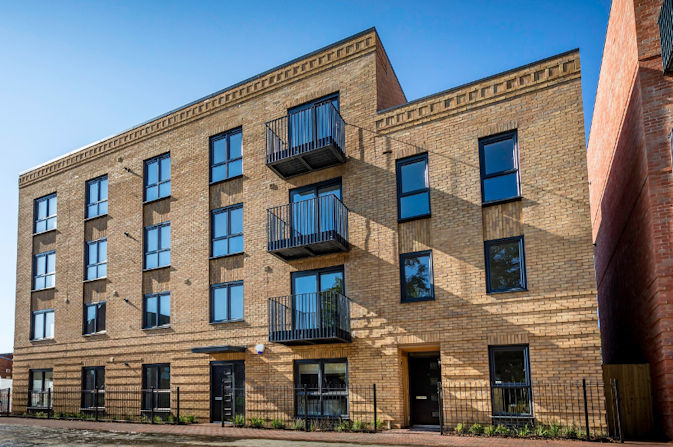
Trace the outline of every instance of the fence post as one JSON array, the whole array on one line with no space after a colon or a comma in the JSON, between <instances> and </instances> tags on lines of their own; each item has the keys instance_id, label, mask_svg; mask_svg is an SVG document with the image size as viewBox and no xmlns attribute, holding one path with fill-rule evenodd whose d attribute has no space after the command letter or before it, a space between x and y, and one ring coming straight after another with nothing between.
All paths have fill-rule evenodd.
<instances>
[{"instance_id":1,"label":"fence post","mask_svg":"<svg viewBox=\"0 0 673 447\"><path fill-rule=\"evenodd\" d=\"M624 442L622 428L622 420L621 411L620 396L618 384L618 380L614 378L613 386L614 390L615 402L616 406L617 424L620 444Z\"/></svg>"},{"instance_id":2,"label":"fence post","mask_svg":"<svg viewBox=\"0 0 673 447\"><path fill-rule=\"evenodd\" d=\"M8 395L7 402L7 414L9 415L11 412L11 387L10 389L9 387L7 397Z\"/></svg>"},{"instance_id":3,"label":"fence post","mask_svg":"<svg viewBox=\"0 0 673 447\"><path fill-rule=\"evenodd\" d=\"M176 389L176 424L180 424L180 388L179 385Z\"/></svg>"},{"instance_id":4,"label":"fence post","mask_svg":"<svg viewBox=\"0 0 673 447\"><path fill-rule=\"evenodd\" d=\"M373 428L375 434L377 431L377 396L376 385L374 382L373 387L373 395L374 415L374 423Z\"/></svg>"},{"instance_id":5,"label":"fence post","mask_svg":"<svg viewBox=\"0 0 673 447\"><path fill-rule=\"evenodd\" d=\"M150 408L151 420L151 424L154 424L154 415L155 401L155 397L154 386L150 387L150 394L151 392L150 399L150 404L151 410Z\"/></svg>"},{"instance_id":6,"label":"fence post","mask_svg":"<svg viewBox=\"0 0 673 447\"><path fill-rule=\"evenodd\" d=\"M586 439L589 440L590 438L590 431L588 411L587 393L587 389L586 380L584 377L582 380L583 393L585 422L586 432Z\"/></svg>"},{"instance_id":7,"label":"fence post","mask_svg":"<svg viewBox=\"0 0 673 447\"><path fill-rule=\"evenodd\" d=\"M51 418L51 412L53 405L52 406L51 390L52 389L48 388L47 395L47 405L46 403L47 408L47 412L48 418Z\"/></svg>"},{"instance_id":8,"label":"fence post","mask_svg":"<svg viewBox=\"0 0 673 447\"><path fill-rule=\"evenodd\" d=\"M308 405L308 401L307 384L303 384L304 394L304 406L305 426L305 431L309 431L309 426Z\"/></svg>"},{"instance_id":9,"label":"fence post","mask_svg":"<svg viewBox=\"0 0 673 447\"><path fill-rule=\"evenodd\" d=\"M444 435L444 427L443 406L442 386L442 382L438 382L437 385L438 398L439 410L439 419L440 431L440 435Z\"/></svg>"},{"instance_id":10,"label":"fence post","mask_svg":"<svg viewBox=\"0 0 673 447\"><path fill-rule=\"evenodd\" d=\"M221 427L224 427L224 421L225 417L224 413L225 409L224 399L225 389L225 381L223 378L222 382L221 403L220 405L221 409L221 418L220 416L221 422Z\"/></svg>"}]
</instances>

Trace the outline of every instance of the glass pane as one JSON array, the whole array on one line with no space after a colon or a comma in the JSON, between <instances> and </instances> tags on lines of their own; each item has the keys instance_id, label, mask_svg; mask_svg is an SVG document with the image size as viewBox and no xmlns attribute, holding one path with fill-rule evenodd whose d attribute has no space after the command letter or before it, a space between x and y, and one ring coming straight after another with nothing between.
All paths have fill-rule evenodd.
<instances>
[{"instance_id":1,"label":"glass pane","mask_svg":"<svg viewBox=\"0 0 673 447\"><path fill-rule=\"evenodd\" d=\"M105 369L103 368L97 368L96 381L96 386L100 389L104 388L105 378Z\"/></svg>"},{"instance_id":2,"label":"glass pane","mask_svg":"<svg viewBox=\"0 0 673 447\"><path fill-rule=\"evenodd\" d=\"M243 318L243 304L244 300L243 295L243 285L234 285L229 288L230 292L230 297L231 305L230 303L231 311L231 319L234 320Z\"/></svg>"},{"instance_id":3,"label":"glass pane","mask_svg":"<svg viewBox=\"0 0 673 447\"><path fill-rule=\"evenodd\" d=\"M228 240L226 239L219 239L221 240L217 240L213 241L212 248L212 256L214 257L226 255L228 254Z\"/></svg>"},{"instance_id":4,"label":"glass pane","mask_svg":"<svg viewBox=\"0 0 673 447\"><path fill-rule=\"evenodd\" d=\"M148 252L152 251L156 251L158 248L158 235L159 231L157 227L146 230L146 248Z\"/></svg>"},{"instance_id":5,"label":"glass pane","mask_svg":"<svg viewBox=\"0 0 673 447\"><path fill-rule=\"evenodd\" d=\"M405 290L405 295L407 299L424 298L431 297L430 257L429 255L422 255L418 256L408 257L404 258Z\"/></svg>"},{"instance_id":6,"label":"glass pane","mask_svg":"<svg viewBox=\"0 0 673 447\"><path fill-rule=\"evenodd\" d=\"M291 207L292 221L292 236L300 236L313 234L317 232L316 223L316 204L315 200L303 200L298 202L293 203ZM292 198L306 197L309 195L307 194L295 194ZM313 192L309 194L314 197L315 196Z\"/></svg>"},{"instance_id":7,"label":"glass pane","mask_svg":"<svg viewBox=\"0 0 673 447\"><path fill-rule=\"evenodd\" d=\"M229 239L229 252L230 254L243 252L243 236L237 236Z\"/></svg>"},{"instance_id":8,"label":"glass pane","mask_svg":"<svg viewBox=\"0 0 673 447\"><path fill-rule=\"evenodd\" d=\"M317 390L319 387L319 363L298 363L299 387L302 388L305 384L310 389Z\"/></svg>"},{"instance_id":9,"label":"glass pane","mask_svg":"<svg viewBox=\"0 0 673 447\"><path fill-rule=\"evenodd\" d=\"M89 305L86 309L86 323L85 332L89 334L96 331L96 305Z\"/></svg>"},{"instance_id":10,"label":"glass pane","mask_svg":"<svg viewBox=\"0 0 673 447\"><path fill-rule=\"evenodd\" d=\"M161 241L160 249L161 248L163 249L170 248L170 225L166 225L168 226L164 226L160 227Z\"/></svg>"},{"instance_id":11,"label":"glass pane","mask_svg":"<svg viewBox=\"0 0 673 447\"><path fill-rule=\"evenodd\" d=\"M239 234L243 233L243 207L238 207L240 208L235 208L230 210L230 226L231 234Z\"/></svg>"},{"instance_id":12,"label":"glass pane","mask_svg":"<svg viewBox=\"0 0 673 447\"><path fill-rule=\"evenodd\" d=\"M46 288L50 287L54 287L55 275L53 274L51 274L44 277L44 285Z\"/></svg>"},{"instance_id":13,"label":"glass pane","mask_svg":"<svg viewBox=\"0 0 673 447\"><path fill-rule=\"evenodd\" d=\"M526 415L530 414L530 396L529 389L527 386L523 387L505 388L501 388L497 387L493 388L493 408L495 414L506 415Z\"/></svg>"},{"instance_id":14,"label":"glass pane","mask_svg":"<svg viewBox=\"0 0 673 447\"><path fill-rule=\"evenodd\" d=\"M45 338L53 338L54 336L54 313L52 310L51 312L47 312L43 315L45 315Z\"/></svg>"},{"instance_id":15,"label":"glass pane","mask_svg":"<svg viewBox=\"0 0 673 447\"><path fill-rule=\"evenodd\" d=\"M39 277L35 277L34 291L35 290L39 290L45 288L45 277L41 276Z\"/></svg>"},{"instance_id":16,"label":"glass pane","mask_svg":"<svg viewBox=\"0 0 673 447\"><path fill-rule=\"evenodd\" d=\"M159 197L158 192L158 188L157 186L153 186L148 188L147 187L145 194L145 200L147 201L151 201L156 199Z\"/></svg>"},{"instance_id":17,"label":"glass pane","mask_svg":"<svg viewBox=\"0 0 673 447\"><path fill-rule=\"evenodd\" d=\"M96 266L94 265L95 266L91 266L87 267L87 280L96 279L98 276L98 270Z\"/></svg>"},{"instance_id":18,"label":"glass pane","mask_svg":"<svg viewBox=\"0 0 673 447\"><path fill-rule=\"evenodd\" d=\"M517 173L513 173L505 175L491 178L483 180L483 185L484 201L487 202L498 200L503 200L520 196L519 195Z\"/></svg>"},{"instance_id":19,"label":"glass pane","mask_svg":"<svg viewBox=\"0 0 673 447\"><path fill-rule=\"evenodd\" d=\"M229 136L229 160L241 157L241 149L242 133L240 132Z\"/></svg>"},{"instance_id":20,"label":"glass pane","mask_svg":"<svg viewBox=\"0 0 673 447\"><path fill-rule=\"evenodd\" d=\"M149 254L145 256L145 267L146 269L150 269L158 267L159 258L158 253L152 253L154 254Z\"/></svg>"},{"instance_id":21,"label":"glass pane","mask_svg":"<svg viewBox=\"0 0 673 447\"><path fill-rule=\"evenodd\" d=\"M337 292L343 294L344 292L344 287L343 272L339 271L340 272L336 272L322 273L320 276L320 292L330 291Z\"/></svg>"},{"instance_id":22,"label":"glass pane","mask_svg":"<svg viewBox=\"0 0 673 447\"><path fill-rule=\"evenodd\" d=\"M419 216L426 215L430 212L429 197L429 193L426 192L403 197L400 198L400 218L403 219Z\"/></svg>"},{"instance_id":23,"label":"glass pane","mask_svg":"<svg viewBox=\"0 0 673 447\"><path fill-rule=\"evenodd\" d=\"M47 222L45 221L37 221L35 227L35 233L39 233L47 230Z\"/></svg>"},{"instance_id":24,"label":"glass pane","mask_svg":"<svg viewBox=\"0 0 673 447\"><path fill-rule=\"evenodd\" d=\"M45 219L47 216L47 199L42 199L37 202L37 219Z\"/></svg>"},{"instance_id":25,"label":"glass pane","mask_svg":"<svg viewBox=\"0 0 673 447\"><path fill-rule=\"evenodd\" d=\"M46 256L46 273L51 273L55 272L55 253L51 253Z\"/></svg>"},{"instance_id":26,"label":"glass pane","mask_svg":"<svg viewBox=\"0 0 673 447\"><path fill-rule=\"evenodd\" d=\"M49 216L53 216L57 214L57 196L54 196L49 199L48 208L48 214Z\"/></svg>"},{"instance_id":27,"label":"glass pane","mask_svg":"<svg viewBox=\"0 0 673 447\"><path fill-rule=\"evenodd\" d=\"M213 237L216 238L222 237L227 235L228 227L228 212L219 212L213 215Z\"/></svg>"},{"instance_id":28,"label":"glass pane","mask_svg":"<svg viewBox=\"0 0 673 447\"><path fill-rule=\"evenodd\" d=\"M99 200L107 200L108 196L108 181L107 177L100 181L99 188Z\"/></svg>"},{"instance_id":29,"label":"glass pane","mask_svg":"<svg viewBox=\"0 0 673 447\"><path fill-rule=\"evenodd\" d=\"M145 312L145 327L152 327L157 326L157 313L158 309L157 308L158 299L156 296L146 297Z\"/></svg>"},{"instance_id":30,"label":"glass pane","mask_svg":"<svg viewBox=\"0 0 673 447\"><path fill-rule=\"evenodd\" d=\"M159 183L159 197L166 197L170 195L171 193L171 183L169 182Z\"/></svg>"},{"instance_id":31,"label":"glass pane","mask_svg":"<svg viewBox=\"0 0 673 447\"><path fill-rule=\"evenodd\" d=\"M331 389L345 389L347 385L346 376L346 362L342 363L324 363L324 387Z\"/></svg>"},{"instance_id":32,"label":"glass pane","mask_svg":"<svg viewBox=\"0 0 673 447\"><path fill-rule=\"evenodd\" d=\"M519 349L512 349L502 350L498 349L493 351L494 371L494 379L496 384L511 383L526 383L525 363L524 348Z\"/></svg>"},{"instance_id":33,"label":"glass pane","mask_svg":"<svg viewBox=\"0 0 673 447\"><path fill-rule=\"evenodd\" d=\"M220 165L215 167L211 168L211 182L215 182L226 179L227 166L225 165Z\"/></svg>"},{"instance_id":34,"label":"glass pane","mask_svg":"<svg viewBox=\"0 0 673 447\"><path fill-rule=\"evenodd\" d=\"M157 367L145 367L144 385L143 383L144 389L149 389L157 386Z\"/></svg>"},{"instance_id":35,"label":"glass pane","mask_svg":"<svg viewBox=\"0 0 673 447\"><path fill-rule=\"evenodd\" d=\"M107 214L108 210L108 202L106 201L99 203L98 214L102 215L103 214Z\"/></svg>"},{"instance_id":36,"label":"glass pane","mask_svg":"<svg viewBox=\"0 0 673 447\"><path fill-rule=\"evenodd\" d=\"M40 372L33 372L32 377L31 390L34 391L42 391L43 389L43 372L39 371Z\"/></svg>"},{"instance_id":37,"label":"glass pane","mask_svg":"<svg viewBox=\"0 0 673 447\"><path fill-rule=\"evenodd\" d=\"M105 263L101 264L99 264L97 274L99 278L107 276L107 264Z\"/></svg>"},{"instance_id":38,"label":"glass pane","mask_svg":"<svg viewBox=\"0 0 673 447\"><path fill-rule=\"evenodd\" d=\"M97 204L93 204L95 205L89 205L87 208L87 218L89 218L97 216L99 212L99 208Z\"/></svg>"},{"instance_id":39,"label":"glass pane","mask_svg":"<svg viewBox=\"0 0 673 447\"><path fill-rule=\"evenodd\" d=\"M293 276L293 293L298 294L315 293L318 291L317 288L316 274L298 274Z\"/></svg>"},{"instance_id":40,"label":"glass pane","mask_svg":"<svg viewBox=\"0 0 673 447\"><path fill-rule=\"evenodd\" d=\"M57 220L56 216L51 218L47 219L46 224L47 230L53 229L56 228Z\"/></svg>"},{"instance_id":41,"label":"glass pane","mask_svg":"<svg viewBox=\"0 0 673 447\"><path fill-rule=\"evenodd\" d=\"M158 181L158 162L155 160L146 163L146 172L145 185L147 186L156 184Z\"/></svg>"},{"instance_id":42,"label":"glass pane","mask_svg":"<svg viewBox=\"0 0 673 447\"><path fill-rule=\"evenodd\" d=\"M161 158L160 163L161 163L160 170L160 176L159 180L162 181L169 180L170 178L171 170L170 161L170 157L163 157L165 158Z\"/></svg>"},{"instance_id":43,"label":"glass pane","mask_svg":"<svg viewBox=\"0 0 673 447\"><path fill-rule=\"evenodd\" d=\"M223 163L226 159L226 136L225 138L221 138L217 140L212 141L211 156L212 157L211 161L212 165Z\"/></svg>"},{"instance_id":44,"label":"glass pane","mask_svg":"<svg viewBox=\"0 0 673 447\"><path fill-rule=\"evenodd\" d=\"M405 193L425 188L427 187L427 164L425 160L421 160L401 165L400 169L401 177L400 181L401 185L401 192Z\"/></svg>"},{"instance_id":45,"label":"glass pane","mask_svg":"<svg viewBox=\"0 0 673 447\"><path fill-rule=\"evenodd\" d=\"M228 164L229 168L228 174L228 178L234 177L242 174L242 160L239 159L239 160L231 162Z\"/></svg>"},{"instance_id":46,"label":"glass pane","mask_svg":"<svg viewBox=\"0 0 673 447\"><path fill-rule=\"evenodd\" d=\"M500 243L489 246L490 276L490 282L491 290L506 290L524 287L521 271L520 245L518 241Z\"/></svg>"},{"instance_id":47,"label":"glass pane","mask_svg":"<svg viewBox=\"0 0 673 447\"><path fill-rule=\"evenodd\" d=\"M86 390L93 390L96 386L96 382L95 371L92 369L87 369L85 372L85 381L84 385Z\"/></svg>"},{"instance_id":48,"label":"glass pane","mask_svg":"<svg viewBox=\"0 0 673 447\"><path fill-rule=\"evenodd\" d=\"M40 339L44 338L44 313L37 313L39 314L34 314L34 339Z\"/></svg>"},{"instance_id":49,"label":"glass pane","mask_svg":"<svg viewBox=\"0 0 673 447\"><path fill-rule=\"evenodd\" d=\"M159 255L158 262L158 266L162 266L161 267L170 265L171 260L170 251L171 250L167 250L159 252L158 257Z\"/></svg>"},{"instance_id":50,"label":"glass pane","mask_svg":"<svg viewBox=\"0 0 673 447\"><path fill-rule=\"evenodd\" d=\"M213 321L223 321L228 320L227 309L227 291L226 287L222 287L218 288L214 288L212 294L213 292Z\"/></svg>"},{"instance_id":51,"label":"glass pane","mask_svg":"<svg viewBox=\"0 0 673 447\"><path fill-rule=\"evenodd\" d=\"M514 149L514 142L511 138L509 139L490 143L483 146L484 172L487 175L515 168Z\"/></svg>"},{"instance_id":52,"label":"glass pane","mask_svg":"<svg viewBox=\"0 0 673 447\"><path fill-rule=\"evenodd\" d=\"M99 200L99 182L97 181L93 181L89 183L88 194L88 202L89 204L98 202Z\"/></svg>"},{"instance_id":53,"label":"glass pane","mask_svg":"<svg viewBox=\"0 0 673 447\"><path fill-rule=\"evenodd\" d=\"M99 249L98 252L99 258L98 262L105 262L107 259L107 240L101 240L98 244Z\"/></svg>"},{"instance_id":54,"label":"glass pane","mask_svg":"<svg viewBox=\"0 0 673 447\"><path fill-rule=\"evenodd\" d=\"M170 367L168 366L161 366L160 369L158 387L160 389L170 389ZM168 405L164 406L168 408Z\"/></svg>"},{"instance_id":55,"label":"glass pane","mask_svg":"<svg viewBox=\"0 0 673 447\"><path fill-rule=\"evenodd\" d=\"M106 328L106 304L104 303L100 303L99 305L98 303L97 318L97 331L104 331Z\"/></svg>"},{"instance_id":56,"label":"glass pane","mask_svg":"<svg viewBox=\"0 0 673 447\"><path fill-rule=\"evenodd\" d=\"M160 326L164 325L168 325L170 322L170 295L160 295L160 302L159 319L158 323Z\"/></svg>"},{"instance_id":57,"label":"glass pane","mask_svg":"<svg viewBox=\"0 0 673 447\"><path fill-rule=\"evenodd\" d=\"M49 370L44 372L44 390L53 390L53 371Z\"/></svg>"},{"instance_id":58,"label":"glass pane","mask_svg":"<svg viewBox=\"0 0 673 447\"><path fill-rule=\"evenodd\" d=\"M88 244L88 265L95 264L98 262L98 243L94 242Z\"/></svg>"},{"instance_id":59,"label":"glass pane","mask_svg":"<svg viewBox=\"0 0 673 447\"><path fill-rule=\"evenodd\" d=\"M38 255L36 258L36 274L42 274L46 273L46 255Z\"/></svg>"}]
</instances>

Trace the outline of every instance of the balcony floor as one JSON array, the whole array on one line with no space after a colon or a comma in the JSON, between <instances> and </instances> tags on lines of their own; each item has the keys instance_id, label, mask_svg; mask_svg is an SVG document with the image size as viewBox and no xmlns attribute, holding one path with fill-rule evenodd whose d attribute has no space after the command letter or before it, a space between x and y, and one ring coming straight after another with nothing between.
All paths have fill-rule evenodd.
<instances>
[{"instance_id":1,"label":"balcony floor","mask_svg":"<svg viewBox=\"0 0 673 447\"><path fill-rule=\"evenodd\" d=\"M352 341L350 333L340 329L334 328L326 330L317 328L312 329L304 329L280 331L274 331L269 333L269 338L270 342L286 345L310 345L319 344L342 343L348 343Z\"/></svg>"},{"instance_id":2,"label":"balcony floor","mask_svg":"<svg viewBox=\"0 0 673 447\"><path fill-rule=\"evenodd\" d=\"M346 157L342 150L339 148L333 138L324 138L319 147L303 152L299 149L295 148L290 148L280 152L273 154L273 160L267 159L267 166L282 178L286 179L306 173L340 164L346 162Z\"/></svg>"},{"instance_id":3,"label":"balcony floor","mask_svg":"<svg viewBox=\"0 0 673 447\"><path fill-rule=\"evenodd\" d=\"M298 242L297 238L276 240L268 244L268 251L284 260L291 260L318 256L326 254L341 252L345 252L349 250L349 243L335 231L329 231L314 235L307 235L303 237Z\"/></svg>"}]
</instances>

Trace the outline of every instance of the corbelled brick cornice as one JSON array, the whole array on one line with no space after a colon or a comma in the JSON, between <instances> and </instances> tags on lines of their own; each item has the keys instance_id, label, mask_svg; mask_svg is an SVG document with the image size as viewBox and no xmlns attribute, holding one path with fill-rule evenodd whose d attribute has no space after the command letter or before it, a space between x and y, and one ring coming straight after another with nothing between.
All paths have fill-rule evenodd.
<instances>
[{"instance_id":1,"label":"corbelled brick cornice","mask_svg":"<svg viewBox=\"0 0 673 447\"><path fill-rule=\"evenodd\" d=\"M380 111L376 121L376 129L378 133L385 134L454 114L462 113L471 109L506 99L580 77L580 61L578 49L562 54L461 86L386 110Z\"/></svg>"},{"instance_id":2,"label":"corbelled brick cornice","mask_svg":"<svg viewBox=\"0 0 673 447\"><path fill-rule=\"evenodd\" d=\"M82 164L98 157L112 153L123 148L208 115L212 113L248 100L257 96L338 65L375 50L377 41L375 29L370 29L276 68L169 113L114 136L83 148L21 174L19 178L19 188L24 187L62 171Z\"/></svg>"}]
</instances>

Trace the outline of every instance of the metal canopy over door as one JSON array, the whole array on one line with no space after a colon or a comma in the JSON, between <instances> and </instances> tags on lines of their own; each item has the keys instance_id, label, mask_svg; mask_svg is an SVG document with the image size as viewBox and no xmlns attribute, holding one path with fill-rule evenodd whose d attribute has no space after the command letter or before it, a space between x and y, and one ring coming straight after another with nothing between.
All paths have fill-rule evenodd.
<instances>
[{"instance_id":1,"label":"metal canopy over door","mask_svg":"<svg viewBox=\"0 0 673 447\"><path fill-rule=\"evenodd\" d=\"M437 384L440 379L440 362L438 353L410 353L408 361L409 371L410 411L412 425L439 425L439 404Z\"/></svg>"},{"instance_id":2,"label":"metal canopy over door","mask_svg":"<svg viewBox=\"0 0 673 447\"><path fill-rule=\"evenodd\" d=\"M233 419L234 414L236 413L234 393L234 389L236 385L235 378L234 364L230 363L211 362L211 422L221 422L223 417L225 421L229 421Z\"/></svg>"}]
</instances>

